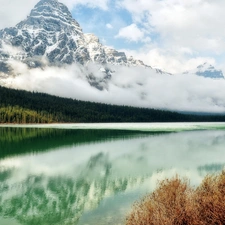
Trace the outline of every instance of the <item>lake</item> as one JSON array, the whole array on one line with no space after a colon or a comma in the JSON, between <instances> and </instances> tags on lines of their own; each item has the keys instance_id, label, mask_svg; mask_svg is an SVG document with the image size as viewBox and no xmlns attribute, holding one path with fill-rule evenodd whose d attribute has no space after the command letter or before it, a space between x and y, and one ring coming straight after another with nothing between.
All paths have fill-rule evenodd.
<instances>
[{"instance_id":1,"label":"lake","mask_svg":"<svg viewBox=\"0 0 225 225\"><path fill-rule=\"evenodd\" d=\"M159 180L179 174L190 179L190 183L194 186L198 185L206 174L221 171L225 164L225 123L195 123L151 124L63 124L41 125L0 125L0 225L7 225L102 225L108 224L113 225L124 224L126 216L131 208L133 203L155 188Z\"/></svg>"}]
</instances>

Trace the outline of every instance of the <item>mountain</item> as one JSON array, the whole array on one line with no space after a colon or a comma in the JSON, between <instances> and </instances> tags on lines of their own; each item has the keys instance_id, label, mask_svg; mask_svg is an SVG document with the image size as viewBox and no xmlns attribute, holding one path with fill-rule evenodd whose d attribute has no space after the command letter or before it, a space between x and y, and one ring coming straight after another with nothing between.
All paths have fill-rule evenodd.
<instances>
[{"instance_id":1,"label":"mountain","mask_svg":"<svg viewBox=\"0 0 225 225\"><path fill-rule=\"evenodd\" d=\"M98 38L93 34L84 34L78 22L74 19L66 6L56 0L40 0L31 11L28 17L14 27L4 29L0 31L0 71L3 73L8 73L13 70L8 64L8 60L18 60L26 64L31 68L42 67L46 64L59 66L65 64L79 63L83 65L91 61L102 64L108 64L132 66L146 66L142 61L127 57L124 52L120 52L101 44Z\"/></svg>"},{"instance_id":2,"label":"mountain","mask_svg":"<svg viewBox=\"0 0 225 225\"><path fill-rule=\"evenodd\" d=\"M185 74L195 74L195 75L207 78L220 79L224 79L224 76L222 71L220 70L218 70L213 66L208 63L203 63L205 64L200 65L194 70L185 72Z\"/></svg>"}]
</instances>

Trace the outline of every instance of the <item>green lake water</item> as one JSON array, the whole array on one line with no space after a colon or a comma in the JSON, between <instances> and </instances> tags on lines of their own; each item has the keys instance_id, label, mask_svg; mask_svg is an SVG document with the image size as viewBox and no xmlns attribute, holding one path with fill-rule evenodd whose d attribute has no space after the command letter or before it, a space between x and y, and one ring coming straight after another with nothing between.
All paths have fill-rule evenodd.
<instances>
[{"instance_id":1,"label":"green lake water","mask_svg":"<svg viewBox=\"0 0 225 225\"><path fill-rule=\"evenodd\" d=\"M126 215L131 208L133 203L154 189L158 181L167 177L171 177L177 174L188 177L192 185L198 185L206 174L221 171L225 164L225 130L223 125L211 124L209 129L202 129L198 126L194 129L181 130L171 125L172 129L146 129L147 124L139 124L135 129L125 125L116 129L116 125L112 126L91 125L86 127L77 127L69 126L65 130L65 125L49 126L32 126L24 127L10 126L0 127L0 225L87 225L124 224Z\"/></svg>"}]
</instances>

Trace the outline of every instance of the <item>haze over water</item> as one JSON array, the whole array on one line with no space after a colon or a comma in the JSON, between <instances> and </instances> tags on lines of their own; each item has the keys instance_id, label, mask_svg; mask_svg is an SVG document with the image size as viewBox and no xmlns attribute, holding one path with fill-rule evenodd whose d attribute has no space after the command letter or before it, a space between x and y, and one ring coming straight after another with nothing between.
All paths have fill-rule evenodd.
<instances>
[{"instance_id":1,"label":"haze over water","mask_svg":"<svg viewBox=\"0 0 225 225\"><path fill-rule=\"evenodd\" d=\"M55 128L39 128L31 127L27 128L9 127L0 127L0 225L25 225L76 224L80 225L89 224L123 224L127 213L131 208L132 204L142 196L154 189L158 180L178 174L189 178L192 185L197 185L207 173L221 171L225 164L225 132L223 125L211 124L206 130L193 130L178 132L164 132L154 129L146 131L147 124L143 125L135 125L135 129L130 126L118 124L118 131L115 124L110 126L92 125L84 129L73 127L73 129L59 129L60 125ZM170 124L171 130L177 131L185 129L178 129L176 124ZM195 128L202 129L205 124ZM60 126L65 128L65 124Z\"/></svg>"}]
</instances>

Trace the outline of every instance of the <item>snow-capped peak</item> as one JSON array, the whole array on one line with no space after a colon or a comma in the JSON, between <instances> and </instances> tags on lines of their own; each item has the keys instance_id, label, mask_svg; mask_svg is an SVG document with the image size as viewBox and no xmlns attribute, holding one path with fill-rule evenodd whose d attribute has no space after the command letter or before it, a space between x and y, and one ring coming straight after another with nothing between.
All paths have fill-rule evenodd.
<instances>
[{"instance_id":1,"label":"snow-capped peak","mask_svg":"<svg viewBox=\"0 0 225 225\"><path fill-rule=\"evenodd\" d=\"M207 78L220 79L224 79L224 76L222 71L221 70L217 70L214 66L206 62L205 63L200 65L194 70L185 72L185 74L193 74Z\"/></svg>"},{"instance_id":2,"label":"snow-capped peak","mask_svg":"<svg viewBox=\"0 0 225 225\"><path fill-rule=\"evenodd\" d=\"M2 43L21 49L20 56L15 59L21 58L19 59L31 67L38 67L41 63L36 61L37 57L41 58L45 57L50 64L59 65L77 63L84 64L90 61L96 62L102 64L107 64L105 63L120 65L144 65L144 63L138 60L128 59L125 53L111 49L101 44L98 38L93 34L84 34L81 27L75 19L73 19L72 15L66 6L57 0L40 0L35 6L28 17L12 28L7 28L0 31L0 58L4 57L5 63L8 58L16 58L9 53L6 53Z\"/></svg>"}]
</instances>

